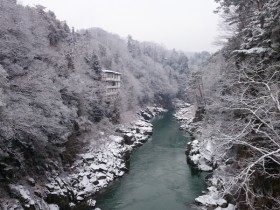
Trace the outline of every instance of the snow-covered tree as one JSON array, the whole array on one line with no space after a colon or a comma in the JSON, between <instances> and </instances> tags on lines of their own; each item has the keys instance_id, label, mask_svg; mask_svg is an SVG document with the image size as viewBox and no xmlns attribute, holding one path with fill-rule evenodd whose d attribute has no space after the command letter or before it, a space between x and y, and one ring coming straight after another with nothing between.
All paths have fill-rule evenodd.
<instances>
[{"instance_id":1,"label":"snow-covered tree","mask_svg":"<svg viewBox=\"0 0 280 210\"><path fill-rule=\"evenodd\" d=\"M214 160L221 165L215 173L220 179L222 195L230 200L235 200L238 209L280 209L279 201L280 191L278 185L280 178L280 156L279 97L279 45L278 33L280 8L279 1L274 0L252 1L226 0L217 0L220 4L219 12L225 13L226 23L236 25L234 32L221 52L225 58L225 62L220 69L220 74L216 81L212 75L215 82L208 86L206 91L211 100L207 99L207 105L202 136L211 140L216 147ZM205 79L209 73L212 58L204 68L206 72L200 71Z\"/></svg>"}]
</instances>

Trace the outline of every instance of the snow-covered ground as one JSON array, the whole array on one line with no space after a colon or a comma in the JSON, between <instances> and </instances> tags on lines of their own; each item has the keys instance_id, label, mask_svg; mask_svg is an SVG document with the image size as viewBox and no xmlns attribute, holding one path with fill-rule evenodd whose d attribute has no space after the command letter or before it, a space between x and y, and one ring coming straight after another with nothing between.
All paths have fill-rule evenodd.
<instances>
[{"instance_id":1,"label":"snow-covered ground","mask_svg":"<svg viewBox=\"0 0 280 210\"><path fill-rule=\"evenodd\" d=\"M188 143L186 150L187 159L188 163L196 168L201 171L213 171L217 166L214 150L215 146L211 140L212 139L203 139L200 132L200 122L196 120L196 113L197 109L195 105L187 104L180 104L177 111L174 116L181 124L180 128L185 131L193 135L196 139ZM201 209L230 210L234 210L235 206L227 203L227 202L219 192L219 190L221 183L218 176L213 175L213 177L208 180L209 186L206 193L196 198L195 200L198 205L201 205Z\"/></svg>"},{"instance_id":2,"label":"snow-covered ground","mask_svg":"<svg viewBox=\"0 0 280 210\"><path fill-rule=\"evenodd\" d=\"M88 197L105 188L114 180L124 175L127 170L127 162L134 149L142 145L147 141L152 134L152 125L149 121L158 114L167 110L157 107L148 107L137 115L139 119L128 126L120 125L115 134L107 136L103 134L103 139L106 143L96 150L94 145L88 148L88 152L77 155L77 159L72 166L69 173L63 173L57 176L50 177L47 183L43 186L36 186L35 180L33 179L33 186L10 185L10 191L17 200L10 200L0 206L4 209L22 209L23 206L26 209L38 209L55 210L60 208L58 207L66 208L73 207L78 204L95 207L96 202Z\"/></svg>"}]
</instances>

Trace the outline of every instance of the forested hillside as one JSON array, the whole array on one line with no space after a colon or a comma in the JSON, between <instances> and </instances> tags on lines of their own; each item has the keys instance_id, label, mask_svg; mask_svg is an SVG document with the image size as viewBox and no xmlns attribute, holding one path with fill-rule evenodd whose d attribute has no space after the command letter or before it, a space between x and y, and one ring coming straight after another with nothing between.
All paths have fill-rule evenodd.
<instances>
[{"instance_id":1,"label":"forested hillside","mask_svg":"<svg viewBox=\"0 0 280 210\"><path fill-rule=\"evenodd\" d=\"M217 179L221 197L226 198L228 202L236 204L236 209L280 209L280 190L279 186L280 180L280 108L279 104L280 76L279 56L280 52L280 2L276 0L241 1L237 0L216 0L220 5L217 11L224 19L224 24L230 26L232 36L227 38L227 42L220 52L215 54L198 72L193 73L193 77L199 75L206 87L204 93L206 105L200 138L203 145L211 145L213 158L212 162L217 168L213 174Z\"/></svg>"},{"instance_id":2,"label":"forested hillside","mask_svg":"<svg viewBox=\"0 0 280 210\"><path fill-rule=\"evenodd\" d=\"M77 31L70 29L67 24L56 19L55 14L41 6L29 7L17 5L16 0L0 0L0 7L0 132L0 178L2 188L7 183L27 175L44 175L52 171L63 171L63 165L75 157L75 153L82 150L87 143L84 138L85 134L94 136L96 132L95 125L104 120L107 124L129 121L131 116L142 107L151 104L166 106L170 105L171 99L175 97L183 97L184 79L188 72L188 58L181 52L167 50L159 45L152 43L141 43L129 37L124 39L99 29L92 29ZM122 73L122 81L120 98L113 103L105 103L103 96L104 86L100 79L102 69L109 69Z\"/></svg>"}]
</instances>

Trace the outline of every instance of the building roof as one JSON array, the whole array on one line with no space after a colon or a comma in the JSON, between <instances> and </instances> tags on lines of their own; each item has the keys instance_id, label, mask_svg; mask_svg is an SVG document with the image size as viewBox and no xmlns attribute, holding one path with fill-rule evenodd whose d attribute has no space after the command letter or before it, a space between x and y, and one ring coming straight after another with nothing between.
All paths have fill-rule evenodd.
<instances>
[{"instance_id":1,"label":"building roof","mask_svg":"<svg viewBox=\"0 0 280 210\"><path fill-rule=\"evenodd\" d=\"M115 71L109 70L102 70L103 73L111 73L121 75L121 73Z\"/></svg>"}]
</instances>

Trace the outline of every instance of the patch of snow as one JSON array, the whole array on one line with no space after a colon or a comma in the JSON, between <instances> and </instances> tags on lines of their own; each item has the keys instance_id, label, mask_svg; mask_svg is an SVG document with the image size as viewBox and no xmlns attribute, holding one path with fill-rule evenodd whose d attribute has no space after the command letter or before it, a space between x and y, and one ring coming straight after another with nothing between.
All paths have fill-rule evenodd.
<instances>
[{"instance_id":1,"label":"patch of snow","mask_svg":"<svg viewBox=\"0 0 280 210\"><path fill-rule=\"evenodd\" d=\"M84 198L80 196L78 196L77 195L76 200L81 202L82 200L83 202Z\"/></svg>"},{"instance_id":2,"label":"patch of snow","mask_svg":"<svg viewBox=\"0 0 280 210\"><path fill-rule=\"evenodd\" d=\"M77 155L86 160L94 160L95 156L93 154L89 153L87 153L83 154Z\"/></svg>"},{"instance_id":3,"label":"patch of snow","mask_svg":"<svg viewBox=\"0 0 280 210\"><path fill-rule=\"evenodd\" d=\"M109 139L113 141L121 144L121 142L122 144L124 140L123 137L111 135L110 134Z\"/></svg>"},{"instance_id":4,"label":"patch of snow","mask_svg":"<svg viewBox=\"0 0 280 210\"><path fill-rule=\"evenodd\" d=\"M250 49L237 50L233 51L233 53L237 53L252 54L257 54L261 53L266 52L270 49L267 48L259 47L255 47Z\"/></svg>"},{"instance_id":5,"label":"patch of snow","mask_svg":"<svg viewBox=\"0 0 280 210\"><path fill-rule=\"evenodd\" d=\"M217 198L212 197L212 195L210 195L206 194L208 195L203 195L198 197L198 198L195 199L195 201L205 206L220 206L226 204L226 200L225 200L221 198L217 199Z\"/></svg>"},{"instance_id":6,"label":"patch of snow","mask_svg":"<svg viewBox=\"0 0 280 210\"><path fill-rule=\"evenodd\" d=\"M134 124L139 127L150 127L153 125L150 123L146 122L142 120L140 120L134 123Z\"/></svg>"},{"instance_id":7,"label":"patch of snow","mask_svg":"<svg viewBox=\"0 0 280 210\"><path fill-rule=\"evenodd\" d=\"M49 204L49 209L52 210L59 210L59 209L58 205L54 204Z\"/></svg>"},{"instance_id":8,"label":"patch of snow","mask_svg":"<svg viewBox=\"0 0 280 210\"><path fill-rule=\"evenodd\" d=\"M69 205L69 207L75 207L77 205L72 202L70 202Z\"/></svg>"},{"instance_id":9,"label":"patch of snow","mask_svg":"<svg viewBox=\"0 0 280 210\"><path fill-rule=\"evenodd\" d=\"M199 154L194 154L196 155L191 155L190 158L193 162L196 166L198 164L201 157L201 155Z\"/></svg>"},{"instance_id":10,"label":"patch of snow","mask_svg":"<svg viewBox=\"0 0 280 210\"><path fill-rule=\"evenodd\" d=\"M180 121L184 121L184 124L188 124L192 122L194 121L192 120L194 120L197 107L193 105L189 106L184 106L177 111L174 115L176 119Z\"/></svg>"},{"instance_id":11,"label":"patch of snow","mask_svg":"<svg viewBox=\"0 0 280 210\"><path fill-rule=\"evenodd\" d=\"M195 201L205 206L221 206L227 203L227 201L225 199L221 198L218 192L216 187L212 186L207 188L208 189L208 193L205 195L199 196L199 197L195 199Z\"/></svg>"},{"instance_id":12,"label":"patch of snow","mask_svg":"<svg viewBox=\"0 0 280 210\"><path fill-rule=\"evenodd\" d=\"M93 207L95 207L96 203L96 201L92 199L90 199L87 201L87 205Z\"/></svg>"},{"instance_id":13,"label":"patch of snow","mask_svg":"<svg viewBox=\"0 0 280 210\"><path fill-rule=\"evenodd\" d=\"M95 163L93 163L88 167L94 171L97 171L99 168L99 166Z\"/></svg>"},{"instance_id":14,"label":"patch of snow","mask_svg":"<svg viewBox=\"0 0 280 210\"><path fill-rule=\"evenodd\" d=\"M210 166L205 164L202 164L198 165L198 168L202 171L207 171L205 172L209 171L212 171L213 169L214 168Z\"/></svg>"}]
</instances>

